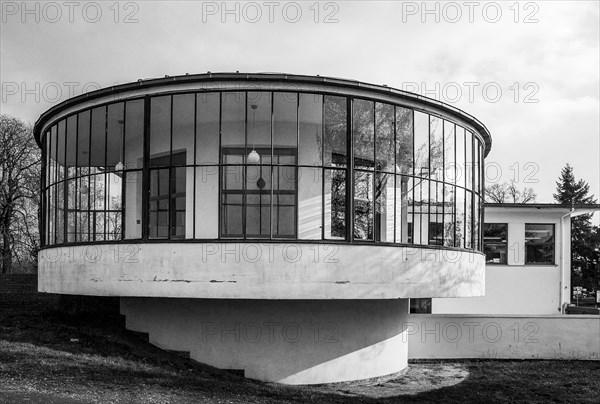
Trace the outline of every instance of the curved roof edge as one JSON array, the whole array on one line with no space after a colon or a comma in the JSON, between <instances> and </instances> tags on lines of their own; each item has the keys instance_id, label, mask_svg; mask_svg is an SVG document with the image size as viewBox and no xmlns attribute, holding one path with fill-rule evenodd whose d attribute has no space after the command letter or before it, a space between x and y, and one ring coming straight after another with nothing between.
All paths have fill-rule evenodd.
<instances>
[{"instance_id":1,"label":"curved roof edge","mask_svg":"<svg viewBox=\"0 0 600 404\"><path fill-rule=\"evenodd\" d=\"M327 84L342 87L355 88L393 95L420 101L431 106L437 107L450 113L459 115L476 128L485 141L485 157L491 149L492 141L490 131L478 119L460 109L434 99L417 94L382 85L377 85L353 80L322 76L313 76L278 73L214 73L208 72L203 74L168 76L163 78L145 79L139 79L138 81L104 88L70 98L44 112L36 122L34 126L34 135L37 143L41 148L40 139L41 129L52 116L78 103L95 99L103 96L126 91L157 87L168 84L179 83L190 83L217 80L237 81L250 81L255 80L281 82L293 82L319 84Z\"/></svg>"}]
</instances>

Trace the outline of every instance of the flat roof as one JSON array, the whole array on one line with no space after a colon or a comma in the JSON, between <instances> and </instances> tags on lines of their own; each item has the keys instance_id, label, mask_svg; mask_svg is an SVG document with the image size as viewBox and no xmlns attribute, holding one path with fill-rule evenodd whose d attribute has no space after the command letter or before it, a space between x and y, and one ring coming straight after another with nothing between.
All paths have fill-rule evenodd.
<instances>
[{"instance_id":1,"label":"flat roof","mask_svg":"<svg viewBox=\"0 0 600 404\"><path fill-rule=\"evenodd\" d=\"M570 210L571 208L576 209L587 209L600 210L600 204L575 204L571 205L551 203L489 203L485 202L484 207L517 208L547 209L557 208L561 208Z\"/></svg>"},{"instance_id":2,"label":"flat roof","mask_svg":"<svg viewBox=\"0 0 600 404\"><path fill-rule=\"evenodd\" d=\"M37 144L41 147L40 139L42 126L54 115L72 106L84 101L89 101L104 96L121 92L151 88L177 83L197 83L215 81L256 81L289 82L316 84L325 84L334 86L366 90L413 100L417 100L426 105L437 107L447 113L457 115L473 126L483 138L485 145L484 155L487 156L491 148L492 141L490 132L478 119L460 109L437 100L417 94L383 85L378 85L352 80L331 77L300 75L280 73L214 73L208 72L201 74L189 74L151 79L140 79L135 82L104 88L70 98L44 112L34 125L34 134Z\"/></svg>"},{"instance_id":3,"label":"flat roof","mask_svg":"<svg viewBox=\"0 0 600 404\"><path fill-rule=\"evenodd\" d=\"M600 204L575 204L571 205L550 203L484 203L484 209L491 208L501 208L517 210L520 209L527 209L546 210L563 211L569 213L571 217L574 217L587 214L593 214L598 211L600 211Z\"/></svg>"}]
</instances>

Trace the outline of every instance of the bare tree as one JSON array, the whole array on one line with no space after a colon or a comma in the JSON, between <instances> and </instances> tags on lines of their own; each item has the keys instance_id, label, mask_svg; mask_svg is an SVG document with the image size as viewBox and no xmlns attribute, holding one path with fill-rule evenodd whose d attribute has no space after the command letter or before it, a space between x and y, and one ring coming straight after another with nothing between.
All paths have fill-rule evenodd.
<instances>
[{"instance_id":1,"label":"bare tree","mask_svg":"<svg viewBox=\"0 0 600 404\"><path fill-rule=\"evenodd\" d=\"M31 126L16 118L5 115L0 115L0 235L1 273L11 273L17 263L19 267L35 268L37 251L39 247L39 237L40 191L41 153L34 140Z\"/></svg>"},{"instance_id":2,"label":"bare tree","mask_svg":"<svg viewBox=\"0 0 600 404\"><path fill-rule=\"evenodd\" d=\"M499 184L494 184L485 188L485 198L486 202L497 203L531 203L535 202L537 195L532 188L526 187L522 190L518 190L513 179L510 183L506 182Z\"/></svg>"}]
</instances>

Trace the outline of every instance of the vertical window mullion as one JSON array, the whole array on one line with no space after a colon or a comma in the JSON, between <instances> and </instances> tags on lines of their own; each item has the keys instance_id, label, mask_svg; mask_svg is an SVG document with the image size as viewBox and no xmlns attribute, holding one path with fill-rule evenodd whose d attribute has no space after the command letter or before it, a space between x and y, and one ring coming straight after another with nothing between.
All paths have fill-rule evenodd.
<instances>
[{"instance_id":1,"label":"vertical window mullion","mask_svg":"<svg viewBox=\"0 0 600 404\"><path fill-rule=\"evenodd\" d=\"M269 228L268 233L271 240L273 237L273 214L275 210L275 202L274 204L275 195L273 181L274 177L273 170L277 167L277 188L279 191L279 182L280 178L279 165L279 159L277 159L277 165L276 167L274 161L275 152L274 143L274 92L270 92L270 102L271 106L270 117L270 138L271 156L270 160L271 164L270 171L270 177L271 183L269 206ZM277 234L279 234L279 216L277 216ZM262 214L262 196L260 197L261 203L261 216ZM277 214L279 214L279 205L277 205ZM262 220L261 223L259 227L262 227ZM261 175L262 173L262 167L261 169Z\"/></svg>"},{"instance_id":2,"label":"vertical window mullion","mask_svg":"<svg viewBox=\"0 0 600 404\"><path fill-rule=\"evenodd\" d=\"M79 114L75 114L75 148L74 153L75 153L74 182L74 209L74 238L75 242L79 241L79 228L78 223L80 218L79 203L80 195L78 191L79 189L78 185L79 181L80 174L79 167L78 148L79 144Z\"/></svg>"},{"instance_id":3,"label":"vertical window mullion","mask_svg":"<svg viewBox=\"0 0 600 404\"><path fill-rule=\"evenodd\" d=\"M354 144L352 135L354 130L353 121L353 112L354 98L349 96L346 99L346 132L347 154L348 156L346 166L346 198L347 204L345 213L346 229L346 240L352 243L354 240L353 234L354 234L354 177Z\"/></svg>"},{"instance_id":4,"label":"vertical window mullion","mask_svg":"<svg viewBox=\"0 0 600 404\"><path fill-rule=\"evenodd\" d=\"M127 102L123 102L123 112L121 128L121 139L122 145L120 161L123 166L121 172L121 215L120 219L121 225L121 240L124 240L126 237L126 232L125 225L126 227L125 213L126 191L127 168L125 162L125 150L126 128L127 106Z\"/></svg>"},{"instance_id":5,"label":"vertical window mullion","mask_svg":"<svg viewBox=\"0 0 600 404\"><path fill-rule=\"evenodd\" d=\"M150 141L149 137L150 129L150 107L151 99L149 95L144 97L144 118L143 141L143 156L142 179L142 240L148 240L149 236L149 224L150 214L149 210L150 182L150 173L149 169L150 153Z\"/></svg>"},{"instance_id":6,"label":"vertical window mullion","mask_svg":"<svg viewBox=\"0 0 600 404\"><path fill-rule=\"evenodd\" d=\"M247 159L248 153L248 115L247 111L248 107L248 92L243 92L244 96L244 152L242 170L242 228L243 239L247 239L247 228L246 224L247 220L247 186L246 188L248 163Z\"/></svg>"},{"instance_id":7,"label":"vertical window mullion","mask_svg":"<svg viewBox=\"0 0 600 404\"><path fill-rule=\"evenodd\" d=\"M91 201L91 160L92 156L91 154L92 132L92 110L90 107L89 112L89 122L88 147L88 168L86 171L86 182L88 191L87 194L87 240L92 241L96 239L91 236L95 233L95 221L94 224L94 229L92 232L91 224L92 220L91 217L92 209L90 205Z\"/></svg>"},{"instance_id":8,"label":"vertical window mullion","mask_svg":"<svg viewBox=\"0 0 600 404\"><path fill-rule=\"evenodd\" d=\"M321 98L321 129L323 141L322 139L321 144L321 165L319 168L321 172L321 232L321 239L325 241L325 216L326 212L325 207L325 178L326 173L325 166L325 156L324 152L325 148L325 138L324 140L325 132L325 98L323 95Z\"/></svg>"},{"instance_id":9,"label":"vertical window mullion","mask_svg":"<svg viewBox=\"0 0 600 404\"><path fill-rule=\"evenodd\" d=\"M108 161L107 157L108 151L108 134L108 105L103 108L105 112L104 116L105 120L104 122L105 126L104 137L104 167L105 167L103 175L104 177L104 200L102 205L103 209L103 224L104 228L103 233L103 240L107 239L107 214L108 185L108 176L109 168L107 163Z\"/></svg>"},{"instance_id":10,"label":"vertical window mullion","mask_svg":"<svg viewBox=\"0 0 600 404\"><path fill-rule=\"evenodd\" d=\"M393 227L394 235L393 242L398 244L398 240L396 239L397 231L396 232L397 226L397 198L396 193L398 188L397 183L397 175L398 175L396 167L398 167L397 154L397 119L397 106L393 106L392 131L393 129L393 150L394 158L393 175L394 193L393 198L394 202L393 207L394 216ZM402 230L400 227L400 243L402 239Z\"/></svg>"},{"instance_id":11,"label":"vertical window mullion","mask_svg":"<svg viewBox=\"0 0 600 404\"><path fill-rule=\"evenodd\" d=\"M175 199L173 195L173 181L175 169L174 171L173 166L173 152L172 148L173 144L173 96L169 96L170 106L169 129L169 154L168 181L168 201L167 205L168 209L167 216L167 239L172 239L174 228L174 223L172 215L174 214L175 206Z\"/></svg>"},{"instance_id":12,"label":"vertical window mullion","mask_svg":"<svg viewBox=\"0 0 600 404\"><path fill-rule=\"evenodd\" d=\"M300 172L299 165L299 151L300 143L299 132L300 128L299 117L300 93L296 93L296 138L295 161L295 182L294 186L295 194L295 201L294 224L294 239L299 237L298 231L299 217L299 176Z\"/></svg>"},{"instance_id":13,"label":"vertical window mullion","mask_svg":"<svg viewBox=\"0 0 600 404\"><path fill-rule=\"evenodd\" d=\"M196 237L196 199L196 176L197 154L196 150L197 146L197 113L198 104L197 102L198 96L195 92L194 97L194 127L193 134L194 138L193 147L194 160L192 172L193 172L192 179L193 183L192 210L192 220L191 218L192 226L192 238L195 239ZM185 171L188 171L187 167Z\"/></svg>"}]
</instances>

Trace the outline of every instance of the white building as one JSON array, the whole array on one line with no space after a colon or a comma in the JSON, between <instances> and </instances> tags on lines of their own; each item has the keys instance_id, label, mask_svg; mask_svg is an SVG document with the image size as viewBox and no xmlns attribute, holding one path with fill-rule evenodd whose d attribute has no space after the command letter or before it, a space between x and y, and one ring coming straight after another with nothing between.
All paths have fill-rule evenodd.
<instances>
[{"instance_id":1,"label":"white building","mask_svg":"<svg viewBox=\"0 0 600 404\"><path fill-rule=\"evenodd\" d=\"M431 312L435 314L547 315L561 315L571 298L571 218L583 214L588 214L600 210L600 205L578 205L571 208L554 204L486 204L484 210L484 251L486 255L485 280L485 296L464 298L433 298L431 304Z\"/></svg>"}]
</instances>

